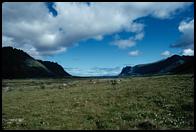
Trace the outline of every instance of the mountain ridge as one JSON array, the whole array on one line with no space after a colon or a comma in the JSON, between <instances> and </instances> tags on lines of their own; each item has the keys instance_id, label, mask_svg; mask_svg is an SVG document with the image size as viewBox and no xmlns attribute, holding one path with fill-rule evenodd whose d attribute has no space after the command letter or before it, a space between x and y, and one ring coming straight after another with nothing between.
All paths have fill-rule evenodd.
<instances>
[{"instance_id":1,"label":"mountain ridge","mask_svg":"<svg viewBox=\"0 0 196 132\"><path fill-rule=\"evenodd\" d=\"M68 77L72 76L68 73L57 63L52 62L48 61L37 60L32 57L28 54L22 50L11 47L2 47L2 77L5 78L33 78L52 77Z\"/></svg>"},{"instance_id":2,"label":"mountain ridge","mask_svg":"<svg viewBox=\"0 0 196 132\"><path fill-rule=\"evenodd\" d=\"M51 78L58 77L76 77L71 75L64 70L62 66L55 62L45 61L41 60L37 60L32 57L22 50L11 47L2 47L2 77L5 78L34 78L53 77ZM179 74L190 73L194 73L194 56L186 56L175 55L168 57L168 58L153 62L144 64L140 64L133 66L129 66L123 67L122 71L117 76L117 77L130 76L151 75L160 74Z\"/></svg>"},{"instance_id":3,"label":"mountain ridge","mask_svg":"<svg viewBox=\"0 0 196 132\"><path fill-rule=\"evenodd\" d=\"M150 63L144 64L140 64L130 67L132 66L128 66L124 67L119 75L120 76L126 76L141 75L145 75L162 74L171 74L188 73L193 73L194 71L194 56L186 56L174 55L165 59L158 61Z\"/></svg>"}]
</instances>

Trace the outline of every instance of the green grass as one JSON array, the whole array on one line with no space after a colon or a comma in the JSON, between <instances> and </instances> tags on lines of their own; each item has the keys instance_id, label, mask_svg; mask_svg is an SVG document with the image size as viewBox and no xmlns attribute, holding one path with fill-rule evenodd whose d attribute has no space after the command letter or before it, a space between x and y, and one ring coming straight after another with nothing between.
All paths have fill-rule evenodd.
<instances>
[{"instance_id":1,"label":"green grass","mask_svg":"<svg viewBox=\"0 0 196 132\"><path fill-rule=\"evenodd\" d=\"M3 129L89 129L167 129L194 129L194 81L191 75L164 75L166 76L142 77L121 78L121 82L113 86L110 79L35 79L3 80L2 85L3 88L2 93L2 103Z\"/></svg>"}]
</instances>

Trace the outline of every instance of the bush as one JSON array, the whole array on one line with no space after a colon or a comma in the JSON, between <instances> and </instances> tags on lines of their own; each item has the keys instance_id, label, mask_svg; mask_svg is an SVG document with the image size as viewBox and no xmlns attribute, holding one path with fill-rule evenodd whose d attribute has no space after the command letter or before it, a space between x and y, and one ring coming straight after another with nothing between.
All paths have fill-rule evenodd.
<instances>
[{"instance_id":1,"label":"bush","mask_svg":"<svg viewBox=\"0 0 196 132\"><path fill-rule=\"evenodd\" d=\"M45 85L43 83L41 86L40 84L40 89L45 89Z\"/></svg>"}]
</instances>

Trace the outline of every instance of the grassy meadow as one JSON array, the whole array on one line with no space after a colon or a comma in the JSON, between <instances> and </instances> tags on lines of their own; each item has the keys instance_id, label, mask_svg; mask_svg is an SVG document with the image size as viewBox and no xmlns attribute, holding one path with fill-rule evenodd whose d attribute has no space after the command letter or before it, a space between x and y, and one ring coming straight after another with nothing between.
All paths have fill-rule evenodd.
<instances>
[{"instance_id":1,"label":"grassy meadow","mask_svg":"<svg viewBox=\"0 0 196 132\"><path fill-rule=\"evenodd\" d=\"M89 78L83 79L78 78L68 79L24 79L2 80L2 119L3 129L73 129L110 129L114 130L123 129L194 129L194 78L190 75L162 75L164 76L140 77L116 78L114 79L93 79Z\"/></svg>"}]
</instances>

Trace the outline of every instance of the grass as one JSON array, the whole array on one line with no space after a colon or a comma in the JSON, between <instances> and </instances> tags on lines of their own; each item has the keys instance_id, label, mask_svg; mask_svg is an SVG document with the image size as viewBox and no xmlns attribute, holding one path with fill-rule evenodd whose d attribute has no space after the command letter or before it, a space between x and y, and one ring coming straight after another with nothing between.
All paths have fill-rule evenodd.
<instances>
[{"instance_id":1,"label":"grass","mask_svg":"<svg viewBox=\"0 0 196 132\"><path fill-rule=\"evenodd\" d=\"M143 77L139 77L119 78L122 80L118 83L114 84L111 83L111 79L33 79L3 80L2 85L3 88L2 93L2 103L3 129L85 129L89 130L94 129L160 129L194 129L194 81L191 75L163 75L165 76ZM9 90L4 90L5 88L9 88Z\"/></svg>"}]
</instances>

